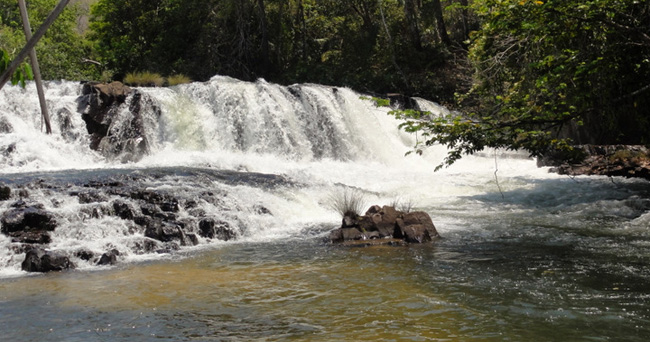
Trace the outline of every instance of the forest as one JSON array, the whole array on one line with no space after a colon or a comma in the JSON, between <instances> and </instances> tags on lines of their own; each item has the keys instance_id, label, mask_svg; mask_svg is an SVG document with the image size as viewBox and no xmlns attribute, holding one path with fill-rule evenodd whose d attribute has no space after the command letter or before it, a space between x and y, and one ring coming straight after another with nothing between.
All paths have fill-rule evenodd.
<instances>
[{"instance_id":1,"label":"forest","mask_svg":"<svg viewBox=\"0 0 650 342\"><path fill-rule=\"evenodd\" d=\"M380 98L390 93L422 97L441 103L459 112L447 117L432 118L425 113L407 109L395 112L406 130L421 133L421 147L439 143L449 146L448 165L465 154L491 147L529 150L533 156L564 152L570 159L573 143L618 144L650 144L650 12L650 1L626 0L346 0L76 0L62 14L36 48L45 79L94 80L123 80L129 73L146 72L169 77L181 74L194 81L204 81L219 73L248 81L260 78L283 84L306 82L348 87ZM0 0L0 48L9 57L15 55L25 42L16 0ZM58 0L36 0L27 2L32 27L38 27ZM562 135L568 130L588 133L581 135Z\"/></svg>"}]
</instances>

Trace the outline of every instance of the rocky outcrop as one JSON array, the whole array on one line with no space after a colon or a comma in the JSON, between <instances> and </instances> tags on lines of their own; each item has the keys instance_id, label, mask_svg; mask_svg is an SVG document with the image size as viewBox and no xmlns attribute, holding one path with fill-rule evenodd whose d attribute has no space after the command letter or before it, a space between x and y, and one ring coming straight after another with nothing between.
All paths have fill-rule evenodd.
<instances>
[{"instance_id":1,"label":"rocky outcrop","mask_svg":"<svg viewBox=\"0 0 650 342\"><path fill-rule=\"evenodd\" d=\"M650 151L647 147L638 145L580 145L575 147L580 158L571 162L563 161L563 158L546 157L538 159L538 166L552 166L548 171L570 176L587 175L618 176L630 178L642 178L650 180Z\"/></svg>"},{"instance_id":2,"label":"rocky outcrop","mask_svg":"<svg viewBox=\"0 0 650 342\"><path fill-rule=\"evenodd\" d=\"M112 265L129 256L154 253L171 253L185 246L193 246L218 240L234 240L246 232L247 224L239 219L239 215L254 216L273 216L272 211L258 203L242 204L235 198L230 198L228 190L217 187L207 190L201 190L204 184L224 183L232 186L243 184L269 188L284 184L294 184L281 176L211 169L173 168L160 168L135 172L88 173L79 177L53 173L44 178L27 177L13 180L7 187L9 202L0 202L0 233L14 260L25 260L23 269L32 272L42 272L66 269L65 256L70 264L85 265ZM85 229L91 230L108 220L121 220L118 224L125 239L116 244L108 241L100 247L84 248L71 248L64 240L95 236L94 231L86 235ZM161 180L175 184L188 184L180 187L160 186ZM67 210L69 204L77 210L73 214ZM192 182L187 183L187 176Z\"/></svg>"},{"instance_id":3,"label":"rocky outcrop","mask_svg":"<svg viewBox=\"0 0 650 342\"><path fill-rule=\"evenodd\" d=\"M402 242L411 243L422 243L429 242L440 237L429 215L425 212L405 212L399 211L391 206L385 206L381 207L376 205L369 208L363 217L350 212L345 214L340 228L331 231L330 236L330 241L334 243L338 243L358 241L382 240L386 243L398 243Z\"/></svg>"},{"instance_id":4,"label":"rocky outcrop","mask_svg":"<svg viewBox=\"0 0 650 342\"><path fill-rule=\"evenodd\" d=\"M1 227L0 232L5 235L11 237L13 242L33 244L46 244L51 241L50 232L54 231L57 226L57 223L52 213L47 212L42 204L36 203L29 204L21 200L12 204L12 208L4 212L0 220Z\"/></svg>"},{"instance_id":5,"label":"rocky outcrop","mask_svg":"<svg viewBox=\"0 0 650 342\"><path fill-rule=\"evenodd\" d=\"M149 115L158 118L161 114L161 109L148 96L119 82L113 82L109 84L97 83L86 83L78 100L78 111L82 114L82 118L85 122L87 130L91 137L90 147L100 152L106 157L112 159L118 159L124 162L131 162L139 160L150 151L150 143L147 130L152 128L147 123Z\"/></svg>"}]
</instances>

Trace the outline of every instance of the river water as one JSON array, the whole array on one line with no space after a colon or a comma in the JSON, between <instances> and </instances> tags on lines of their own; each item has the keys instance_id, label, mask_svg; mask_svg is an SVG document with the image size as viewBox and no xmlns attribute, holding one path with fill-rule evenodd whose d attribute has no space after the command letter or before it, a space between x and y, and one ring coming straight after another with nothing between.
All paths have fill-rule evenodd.
<instances>
[{"instance_id":1,"label":"river water","mask_svg":"<svg viewBox=\"0 0 650 342\"><path fill-rule=\"evenodd\" d=\"M404 154L417 138L399 131L393 117L349 89L306 84L283 87L261 81L249 83L218 76L209 81L165 89L140 89L163 108L148 134L152 143L152 153L135 164L112 161L88 149L89 142L77 106L80 85L70 82L50 82L47 87L48 106L53 114L54 135L40 133L39 109L32 83L26 90L8 86L0 92L0 126L9 127L0 130L0 182L12 187L12 199L0 203L0 214L9 209L21 189L55 215L59 224L48 248L71 256L76 270L46 274L27 274L19 268L25 254L7 237L0 235L0 330L4 341L584 341L647 341L650 337L650 190L646 181L599 177L568 177L551 174L520 153L492 151L467 158L439 172L432 172L444 156L444 148L433 147L422 156ZM143 188L181 194L188 198L208 192L222 195L218 204L198 201L202 210L227 222L238 231L238 239L225 242L200 238L198 245L165 252L143 252L135 247L144 237L124 220L110 215L88 216L88 205L72 195L93 180L129 179ZM353 188L363 193L366 205L404 203L429 213L443 238L435 243L402 247L342 247L326 243L327 233L341 221L326 203L335 191ZM113 247L121 252L116 266L99 266L73 256L81 248L99 253ZM192 211L178 213L191 220ZM116 200L107 193L106 202Z\"/></svg>"}]
</instances>

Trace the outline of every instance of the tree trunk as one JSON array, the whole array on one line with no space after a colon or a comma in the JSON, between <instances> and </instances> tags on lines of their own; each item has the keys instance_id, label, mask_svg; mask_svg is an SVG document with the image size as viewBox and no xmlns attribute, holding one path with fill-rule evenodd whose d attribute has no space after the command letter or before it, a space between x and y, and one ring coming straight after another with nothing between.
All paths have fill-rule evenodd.
<instances>
[{"instance_id":1,"label":"tree trunk","mask_svg":"<svg viewBox=\"0 0 650 342\"><path fill-rule=\"evenodd\" d=\"M462 20L464 39L468 39L469 37L469 10L468 6L469 6L468 0L460 0L460 3L462 7L462 11L461 16L462 14Z\"/></svg>"},{"instance_id":2,"label":"tree trunk","mask_svg":"<svg viewBox=\"0 0 650 342\"><path fill-rule=\"evenodd\" d=\"M297 0L298 6L296 27L299 27L300 34L296 36L299 40L301 48L301 59L305 62L307 59L307 37L305 16L303 2L302 0Z\"/></svg>"},{"instance_id":3,"label":"tree trunk","mask_svg":"<svg viewBox=\"0 0 650 342\"><path fill-rule=\"evenodd\" d=\"M269 46L268 29L268 25L266 15L266 11L265 7L264 0L258 0L258 6L260 19L260 23L262 34L262 73L265 74L268 72L270 59L269 54Z\"/></svg>"},{"instance_id":4,"label":"tree trunk","mask_svg":"<svg viewBox=\"0 0 650 342\"><path fill-rule=\"evenodd\" d=\"M440 38L443 44L450 46L452 43L447 32L446 27L444 20L442 6L440 0L432 0L433 9L438 31Z\"/></svg>"},{"instance_id":5,"label":"tree trunk","mask_svg":"<svg viewBox=\"0 0 650 342\"><path fill-rule=\"evenodd\" d=\"M34 48L30 50L29 54L38 95L42 116L46 129L46 134L51 134L52 132L49 115L43 88L40 70L35 49ZM25 0L18 0L21 15L23 23L24 33L27 41L32 37L32 33L26 6Z\"/></svg>"},{"instance_id":6,"label":"tree trunk","mask_svg":"<svg viewBox=\"0 0 650 342\"><path fill-rule=\"evenodd\" d=\"M385 31L387 42L389 46L389 50L391 55L391 61L398 73L402 78L402 79L407 90L411 88L410 83L397 62L395 49L394 45L386 20L383 10L383 5L382 0L378 0L378 5L380 13L381 20Z\"/></svg>"},{"instance_id":7,"label":"tree trunk","mask_svg":"<svg viewBox=\"0 0 650 342\"><path fill-rule=\"evenodd\" d=\"M420 29L418 23L417 7L416 6L415 0L404 0L404 10L411 39L413 46L417 51L422 51L422 47L420 33Z\"/></svg>"}]
</instances>

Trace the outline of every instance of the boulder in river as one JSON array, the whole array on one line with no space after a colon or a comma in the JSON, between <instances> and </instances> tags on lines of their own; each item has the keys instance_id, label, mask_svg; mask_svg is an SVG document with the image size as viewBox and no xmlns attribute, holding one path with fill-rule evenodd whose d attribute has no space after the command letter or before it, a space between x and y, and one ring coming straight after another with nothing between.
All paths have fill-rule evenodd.
<instances>
[{"instance_id":1,"label":"boulder in river","mask_svg":"<svg viewBox=\"0 0 650 342\"><path fill-rule=\"evenodd\" d=\"M74 263L72 263L68 257L57 252L48 251L38 248L32 248L27 251L26 256L21 265L22 270L29 272L52 272L61 271L69 269L74 269L75 267Z\"/></svg>"},{"instance_id":2,"label":"boulder in river","mask_svg":"<svg viewBox=\"0 0 650 342\"><path fill-rule=\"evenodd\" d=\"M98 151L108 158L121 160L123 162L133 162L139 160L150 151L150 144L147 131L151 128L146 124L150 121L156 121L161 114L161 110L155 102L146 94L136 89L132 89L119 82L113 82L109 84L97 83L86 83L78 100L78 111L82 113L82 118L85 122L87 130L91 138L90 148Z\"/></svg>"},{"instance_id":3,"label":"boulder in river","mask_svg":"<svg viewBox=\"0 0 650 342\"><path fill-rule=\"evenodd\" d=\"M381 239L391 242L398 240L409 243L424 243L440 237L429 215L425 212L403 212L398 210L391 206L385 206L381 207L376 205L369 208L365 215L357 215L353 213L346 213L342 221L341 227L333 230L330 234L330 241L335 243Z\"/></svg>"},{"instance_id":4,"label":"boulder in river","mask_svg":"<svg viewBox=\"0 0 650 342\"><path fill-rule=\"evenodd\" d=\"M116 249L112 249L112 250L105 253L101 256L99 261L98 261L97 265L113 265L117 263L117 258L120 254L120 252Z\"/></svg>"}]
</instances>

